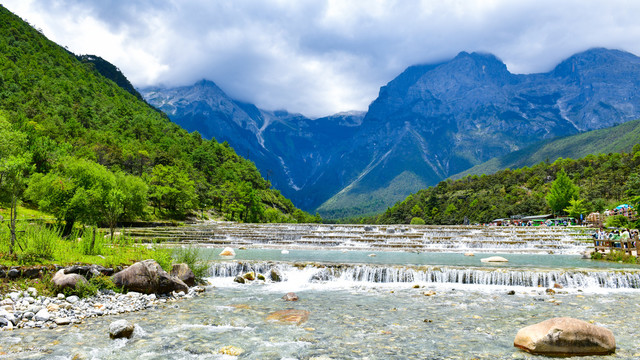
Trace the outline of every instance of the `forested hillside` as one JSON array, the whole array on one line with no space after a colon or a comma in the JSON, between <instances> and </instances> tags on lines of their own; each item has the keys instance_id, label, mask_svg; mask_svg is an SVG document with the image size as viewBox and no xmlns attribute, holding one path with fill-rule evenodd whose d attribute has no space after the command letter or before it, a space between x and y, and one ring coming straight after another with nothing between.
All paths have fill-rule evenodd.
<instances>
[{"instance_id":1,"label":"forested hillside","mask_svg":"<svg viewBox=\"0 0 640 360\"><path fill-rule=\"evenodd\" d=\"M254 164L238 156L228 144L205 140L197 133L189 133L173 123L165 116L100 74L92 63L81 63L75 56L51 41L0 5L0 189L3 206L9 206L21 201L51 213L68 225L78 221L91 225L141 218L182 218L190 214L212 209L225 219L250 222L273 221L311 221L317 219L297 209L265 180L261 177Z\"/></svg>"},{"instance_id":2,"label":"forested hillside","mask_svg":"<svg viewBox=\"0 0 640 360\"><path fill-rule=\"evenodd\" d=\"M570 179L578 188L577 199L584 208L583 214L610 208L624 201L636 202L640 201L640 144L634 146L630 153L613 153L587 156L578 160L566 159L559 159L551 164L542 162L532 167L526 167L514 170L508 169L489 175L471 175L455 181L450 180L442 181L436 186L422 190L397 203L382 214L373 218L363 219L367 222L390 223L409 223L414 218L422 218L426 224L462 224L467 218L470 223L486 223L498 218L508 218L514 215L532 215L563 212L550 208L547 198L553 183L563 169Z\"/></svg>"}]
</instances>

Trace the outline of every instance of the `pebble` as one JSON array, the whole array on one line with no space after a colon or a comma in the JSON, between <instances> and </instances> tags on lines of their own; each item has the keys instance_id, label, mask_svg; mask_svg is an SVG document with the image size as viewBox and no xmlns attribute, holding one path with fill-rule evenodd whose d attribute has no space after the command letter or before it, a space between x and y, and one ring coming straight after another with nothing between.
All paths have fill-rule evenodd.
<instances>
[{"instance_id":1,"label":"pebble","mask_svg":"<svg viewBox=\"0 0 640 360\"><path fill-rule=\"evenodd\" d=\"M35 292L24 291L14 292L4 295L0 294L0 301L9 308L0 308L0 331L18 328L40 328L51 329L61 326L80 323L86 318L126 313L144 310L169 301L194 297L206 290L202 287L196 286L189 289L187 294L161 295L152 294L148 295L132 292L125 294L118 294L111 292L101 292L93 297L81 299L76 296L65 297L62 293L50 298L41 296L31 297Z\"/></svg>"}]
</instances>

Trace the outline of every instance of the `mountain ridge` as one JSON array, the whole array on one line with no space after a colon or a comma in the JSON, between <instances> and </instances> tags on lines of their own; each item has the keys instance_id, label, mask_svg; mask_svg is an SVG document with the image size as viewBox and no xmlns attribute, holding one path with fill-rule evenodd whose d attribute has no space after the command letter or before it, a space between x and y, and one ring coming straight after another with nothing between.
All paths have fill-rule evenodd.
<instances>
[{"instance_id":1,"label":"mountain ridge","mask_svg":"<svg viewBox=\"0 0 640 360\"><path fill-rule=\"evenodd\" d=\"M411 66L382 87L364 116L360 115L340 124L331 123L328 117L312 120L301 115L282 114L263 110L251 104L245 104L241 112L223 109L222 116L204 116L205 112L191 107L169 116L178 123L187 122L192 114L198 114L196 128L208 129L211 124L219 124L212 137L221 138L246 151L264 175L272 172L273 185L305 210L316 210L325 217L341 217L381 211L411 193L498 156L518 150L540 141L620 124L640 117L640 58L624 51L595 48L574 55L561 62L549 72L533 74L512 74L499 58L492 54L475 52L462 52L448 61ZM235 121L233 131L224 132L233 116L241 116L247 122ZM153 104L143 88L142 93ZM253 113L245 111L249 106Z\"/></svg>"}]
</instances>

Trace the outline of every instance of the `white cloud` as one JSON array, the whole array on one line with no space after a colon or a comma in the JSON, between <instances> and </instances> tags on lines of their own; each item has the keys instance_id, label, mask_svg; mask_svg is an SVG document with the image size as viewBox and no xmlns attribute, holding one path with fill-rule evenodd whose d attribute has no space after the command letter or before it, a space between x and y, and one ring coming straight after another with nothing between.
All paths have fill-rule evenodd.
<instances>
[{"instance_id":1,"label":"white cloud","mask_svg":"<svg viewBox=\"0 0 640 360\"><path fill-rule=\"evenodd\" d=\"M77 53L94 53L117 65L136 86L161 84L186 85L203 78L212 80L233 97L252 102L265 109L286 109L312 116L320 116L351 109L365 110L380 88L408 66L451 58L461 51L479 51L492 52L502 59L513 73L546 72L563 59L577 52L596 46L621 49L640 55L640 24L634 15L640 13L640 2L629 0L560 1L552 0L469 0L374 0L352 1L274 0L270 1L148 0L127 1L109 0L0 0L2 4L44 31L51 39Z\"/></svg>"}]
</instances>

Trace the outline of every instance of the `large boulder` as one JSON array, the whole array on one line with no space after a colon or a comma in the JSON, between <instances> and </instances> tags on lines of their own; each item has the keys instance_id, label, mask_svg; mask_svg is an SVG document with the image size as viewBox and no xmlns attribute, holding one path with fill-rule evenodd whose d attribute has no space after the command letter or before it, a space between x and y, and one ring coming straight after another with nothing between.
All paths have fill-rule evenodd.
<instances>
[{"instance_id":1,"label":"large boulder","mask_svg":"<svg viewBox=\"0 0 640 360\"><path fill-rule=\"evenodd\" d=\"M132 338L135 328L134 324L129 323L127 320L118 320L111 323L109 327L109 334L112 339L123 338Z\"/></svg>"},{"instance_id":2,"label":"large boulder","mask_svg":"<svg viewBox=\"0 0 640 360\"><path fill-rule=\"evenodd\" d=\"M514 346L533 354L538 354L550 356L576 356L607 355L615 352L615 339L612 332L608 329L588 323L584 321L567 317L561 317L547 320L521 329L517 334L514 341Z\"/></svg>"},{"instance_id":3,"label":"large boulder","mask_svg":"<svg viewBox=\"0 0 640 360\"><path fill-rule=\"evenodd\" d=\"M82 283L86 284L87 280L81 275L74 273L66 274L64 269L59 269L54 275L51 280L56 287L60 290L68 288L71 289L76 289L78 283Z\"/></svg>"},{"instance_id":4,"label":"large boulder","mask_svg":"<svg viewBox=\"0 0 640 360\"><path fill-rule=\"evenodd\" d=\"M170 275L178 278L183 281L186 285L191 286L195 286L195 275L186 263L182 263L180 264L173 264L173 267L170 273Z\"/></svg>"},{"instance_id":5,"label":"large boulder","mask_svg":"<svg viewBox=\"0 0 640 360\"><path fill-rule=\"evenodd\" d=\"M124 287L128 290L148 294L156 293L160 294L174 291L178 292L181 291L188 292L188 286L180 279L167 273L160 266L155 260L150 259L136 263L113 275L112 279L115 285Z\"/></svg>"}]
</instances>

